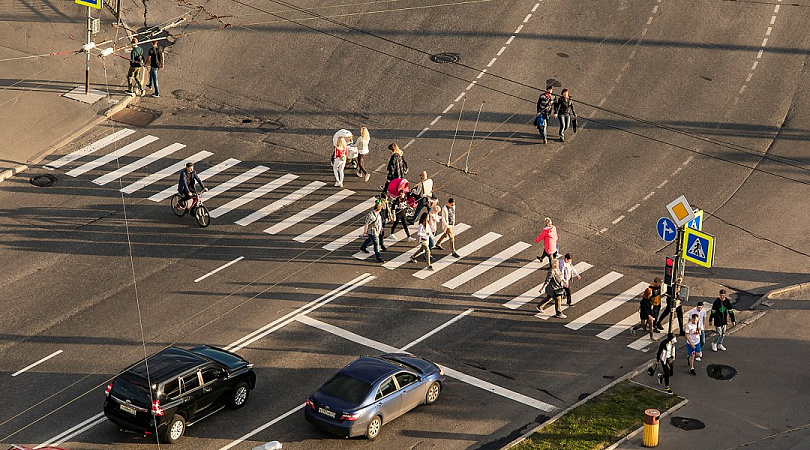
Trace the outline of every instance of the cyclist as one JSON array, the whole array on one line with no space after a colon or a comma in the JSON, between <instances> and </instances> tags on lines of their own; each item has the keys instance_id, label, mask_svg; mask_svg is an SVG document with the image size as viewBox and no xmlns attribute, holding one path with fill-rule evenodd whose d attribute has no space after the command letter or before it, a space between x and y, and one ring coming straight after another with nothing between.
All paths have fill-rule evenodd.
<instances>
[{"instance_id":1,"label":"cyclist","mask_svg":"<svg viewBox=\"0 0 810 450\"><path fill-rule=\"evenodd\" d=\"M196 194L195 184L198 183L205 193L208 189L204 185L194 169L194 164L191 162L187 162L185 169L181 170L180 175L178 189L179 194L182 196L178 205L185 209L187 200L191 199L192 195Z\"/></svg>"}]
</instances>

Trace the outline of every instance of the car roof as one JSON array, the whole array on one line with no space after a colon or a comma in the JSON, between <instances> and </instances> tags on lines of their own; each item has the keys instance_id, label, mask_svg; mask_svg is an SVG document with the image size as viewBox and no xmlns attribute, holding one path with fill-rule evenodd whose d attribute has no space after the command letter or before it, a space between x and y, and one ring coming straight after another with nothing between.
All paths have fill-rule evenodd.
<instances>
[{"instance_id":1,"label":"car roof","mask_svg":"<svg viewBox=\"0 0 810 450\"><path fill-rule=\"evenodd\" d=\"M159 383L172 378L188 370L210 361L204 357L183 349L175 347L169 347L149 357L148 360L149 377L153 383ZM147 375L146 371L147 365L145 361L141 361L131 366L122 373L129 377L134 376L142 379L146 379Z\"/></svg>"},{"instance_id":2,"label":"car roof","mask_svg":"<svg viewBox=\"0 0 810 450\"><path fill-rule=\"evenodd\" d=\"M339 371L341 373L369 384L373 384L381 379L403 370L404 369L388 361L376 357L366 356L362 356Z\"/></svg>"}]
</instances>

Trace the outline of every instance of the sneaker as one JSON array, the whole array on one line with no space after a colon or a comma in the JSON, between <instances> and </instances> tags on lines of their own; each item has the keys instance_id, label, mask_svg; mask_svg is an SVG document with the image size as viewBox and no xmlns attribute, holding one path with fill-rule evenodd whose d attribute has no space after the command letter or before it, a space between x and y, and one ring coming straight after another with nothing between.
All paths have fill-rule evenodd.
<instances>
[{"instance_id":1,"label":"sneaker","mask_svg":"<svg viewBox=\"0 0 810 450\"><path fill-rule=\"evenodd\" d=\"M452 256L456 258L460 258L461 257L458 253L454 251L454 252L451 253Z\"/></svg>"},{"instance_id":2,"label":"sneaker","mask_svg":"<svg viewBox=\"0 0 810 450\"><path fill-rule=\"evenodd\" d=\"M711 342L711 347L712 351L716 352L717 350L717 344L713 342L712 344Z\"/></svg>"},{"instance_id":3,"label":"sneaker","mask_svg":"<svg viewBox=\"0 0 810 450\"><path fill-rule=\"evenodd\" d=\"M358 177L363 178L363 175L359 172L357 172L356 175Z\"/></svg>"},{"instance_id":4,"label":"sneaker","mask_svg":"<svg viewBox=\"0 0 810 450\"><path fill-rule=\"evenodd\" d=\"M657 340L657 338L653 336L650 336L650 340L653 342L656 342Z\"/></svg>"},{"instance_id":5,"label":"sneaker","mask_svg":"<svg viewBox=\"0 0 810 450\"><path fill-rule=\"evenodd\" d=\"M152 88L152 86L150 85L146 85L145 88L151 90Z\"/></svg>"},{"instance_id":6,"label":"sneaker","mask_svg":"<svg viewBox=\"0 0 810 450\"><path fill-rule=\"evenodd\" d=\"M178 205L181 209L186 209L187 207L187 206L186 202L179 202Z\"/></svg>"},{"instance_id":7,"label":"sneaker","mask_svg":"<svg viewBox=\"0 0 810 450\"><path fill-rule=\"evenodd\" d=\"M565 314L561 313L556 313L554 317L556 318L565 319L568 317Z\"/></svg>"},{"instance_id":8,"label":"sneaker","mask_svg":"<svg viewBox=\"0 0 810 450\"><path fill-rule=\"evenodd\" d=\"M135 92L128 90L124 92L129 96L134 97L136 95Z\"/></svg>"},{"instance_id":9,"label":"sneaker","mask_svg":"<svg viewBox=\"0 0 810 450\"><path fill-rule=\"evenodd\" d=\"M574 306L574 304L570 303L566 303L566 307L573 308Z\"/></svg>"},{"instance_id":10,"label":"sneaker","mask_svg":"<svg viewBox=\"0 0 810 450\"><path fill-rule=\"evenodd\" d=\"M430 271L434 271L434 269L432 265L429 265L425 268Z\"/></svg>"},{"instance_id":11,"label":"sneaker","mask_svg":"<svg viewBox=\"0 0 810 450\"><path fill-rule=\"evenodd\" d=\"M158 98L160 97L159 94L152 94L153 99L154 98Z\"/></svg>"},{"instance_id":12,"label":"sneaker","mask_svg":"<svg viewBox=\"0 0 810 450\"><path fill-rule=\"evenodd\" d=\"M673 394L673 392L670 387L666 387L665 390L665 392L669 394Z\"/></svg>"},{"instance_id":13,"label":"sneaker","mask_svg":"<svg viewBox=\"0 0 810 450\"><path fill-rule=\"evenodd\" d=\"M412 263L416 263L418 261L414 258L410 258L410 262Z\"/></svg>"},{"instance_id":14,"label":"sneaker","mask_svg":"<svg viewBox=\"0 0 810 450\"><path fill-rule=\"evenodd\" d=\"M336 187L340 187L342 185L338 182L337 182L333 185Z\"/></svg>"},{"instance_id":15,"label":"sneaker","mask_svg":"<svg viewBox=\"0 0 810 450\"><path fill-rule=\"evenodd\" d=\"M360 250L364 253L372 253L366 248L362 248L361 246Z\"/></svg>"},{"instance_id":16,"label":"sneaker","mask_svg":"<svg viewBox=\"0 0 810 450\"><path fill-rule=\"evenodd\" d=\"M631 337L632 336L636 336L637 332L635 328L631 327L630 330Z\"/></svg>"},{"instance_id":17,"label":"sneaker","mask_svg":"<svg viewBox=\"0 0 810 450\"><path fill-rule=\"evenodd\" d=\"M366 174L364 180L366 182L368 182L370 178L370 174Z\"/></svg>"},{"instance_id":18,"label":"sneaker","mask_svg":"<svg viewBox=\"0 0 810 450\"><path fill-rule=\"evenodd\" d=\"M717 346L721 351L725 351L727 350L722 344L718 344Z\"/></svg>"},{"instance_id":19,"label":"sneaker","mask_svg":"<svg viewBox=\"0 0 810 450\"><path fill-rule=\"evenodd\" d=\"M547 138L544 138L542 142L543 144L547 144L548 142Z\"/></svg>"},{"instance_id":20,"label":"sneaker","mask_svg":"<svg viewBox=\"0 0 810 450\"><path fill-rule=\"evenodd\" d=\"M440 250L444 250L442 246L438 244L437 244L433 246L435 247L433 248Z\"/></svg>"},{"instance_id":21,"label":"sneaker","mask_svg":"<svg viewBox=\"0 0 810 450\"><path fill-rule=\"evenodd\" d=\"M383 251L387 251L387 247L383 246L381 246L381 250Z\"/></svg>"},{"instance_id":22,"label":"sneaker","mask_svg":"<svg viewBox=\"0 0 810 450\"><path fill-rule=\"evenodd\" d=\"M544 309L541 304L538 303L536 306L536 308L540 313L544 312Z\"/></svg>"},{"instance_id":23,"label":"sneaker","mask_svg":"<svg viewBox=\"0 0 810 450\"><path fill-rule=\"evenodd\" d=\"M408 241L414 241L417 239L413 238L415 237L409 236L407 238Z\"/></svg>"},{"instance_id":24,"label":"sneaker","mask_svg":"<svg viewBox=\"0 0 810 450\"><path fill-rule=\"evenodd\" d=\"M543 260L543 257L538 255L536 258L541 261Z\"/></svg>"},{"instance_id":25,"label":"sneaker","mask_svg":"<svg viewBox=\"0 0 810 450\"><path fill-rule=\"evenodd\" d=\"M377 259L376 257L377 262L382 263L384 262L384 259L380 257L378 257Z\"/></svg>"},{"instance_id":26,"label":"sneaker","mask_svg":"<svg viewBox=\"0 0 810 450\"><path fill-rule=\"evenodd\" d=\"M659 373L658 376L658 383L661 385L663 385L663 375Z\"/></svg>"},{"instance_id":27,"label":"sneaker","mask_svg":"<svg viewBox=\"0 0 810 450\"><path fill-rule=\"evenodd\" d=\"M699 356L695 358L695 361L699 361L697 362L701 361L701 356L700 358Z\"/></svg>"},{"instance_id":28,"label":"sneaker","mask_svg":"<svg viewBox=\"0 0 810 450\"><path fill-rule=\"evenodd\" d=\"M696 376L696 372L694 368L690 368L689 373L694 376Z\"/></svg>"}]
</instances>

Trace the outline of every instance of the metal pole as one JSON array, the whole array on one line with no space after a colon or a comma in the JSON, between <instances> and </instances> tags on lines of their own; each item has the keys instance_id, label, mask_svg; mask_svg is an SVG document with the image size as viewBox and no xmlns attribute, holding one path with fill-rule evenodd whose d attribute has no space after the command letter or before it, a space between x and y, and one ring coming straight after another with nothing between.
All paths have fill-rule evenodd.
<instances>
[{"instance_id":1,"label":"metal pole","mask_svg":"<svg viewBox=\"0 0 810 450\"><path fill-rule=\"evenodd\" d=\"M466 101L466 96L464 96L460 111L459 116L454 134L453 140L451 144L451 148L449 153L448 155L447 166L451 166L451 157L454 145L456 139L459 126L462 115Z\"/></svg>"},{"instance_id":2,"label":"metal pole","mask_svg":"<svg viewBox=\"0 0 810 450\"><path fill-rule=\"evenodd\" d=\"M481 112L485 102L482 101L477 117L470 143L470 146L468 150L465 162L465 166L464 173L468 172L468 163L470 154L472 150L473 144L474 139L480 117Z\"/></svg>"},{"instance_id":3,"label":"metal pole","mask_svg":"<svg viewBox=\"0 0 810 450\"><path fill-rule=\"evenodd\" d=\"M683 226L677 228L676 241L676 254L674 262L672 285L667 287L672 289L668 299L670 310L668 324L668 333L672 333L672 322L675 312L674 301L680 286L680 280L682 280L684 271L683 270L684 262L681 257L684 230Z\"/></svg>"},{"instance_id":4,"label":"metal pole","mask_svg":"<svg viewBox=\"0 0 810 450\"><path fill-rule=\"evenodd\" d=\"M90 53L89 48L86 54L86 71L85 90L85 94L89 96L90 70ZM92 35L92 24L91 9L88 5L87 10L87 39L86 43L89 45L91 43Z\"/></svg>"}]
</instances>

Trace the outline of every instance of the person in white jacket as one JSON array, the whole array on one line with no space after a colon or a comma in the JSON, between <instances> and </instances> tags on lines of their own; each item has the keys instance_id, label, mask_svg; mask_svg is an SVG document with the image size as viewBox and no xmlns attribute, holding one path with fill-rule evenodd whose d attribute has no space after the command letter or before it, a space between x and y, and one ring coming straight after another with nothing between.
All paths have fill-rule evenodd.
<instances>
[{"instance_id":1,"label":"person in white jacket","mask_svg":"<svg viewBox=\"0 0 810 450\"><path fill-rule=\"evenodd\" d=\"M455 237L453 229L456 223L456 212L454 198L449 198L447 204L442 208L441 213L442 221L445 227L443 232L439 237L436 243L435 248L443 250L441 244L446 238L450 241L451 255L459 259L460 255L456 252L455 241Z\"/></svg>"},{"instance_id":2,"label":"person in white jacket","mask_svg":"<svg viewBox=\"0 0 810 450\"><path fill-rule=\"evenodd\" d=\"M419 242L419 249L415 254L411 256L410 260L413 264L417 261L417 257L424 253L426 257L428 271L433 269L431 262L430 242L433 238L433 232L428 220L428 214L423 214L419 220L419 225L417 233Z\"/></svg>"},{"instance_id":3,"label":"person in white jacket","mask_svg":"<svg viewBox=\"0 0 810 450\"><path fill-rule=\"evenodd\" d=\"M566 304L569 308L573 306L570 285L570 283L574 277L581 279L580 275L572 263L572 257L571 253L566 253L564 259L559 261L559 269L562 274L563 287L565 292Z\"/></svg>"}]
</instances>

